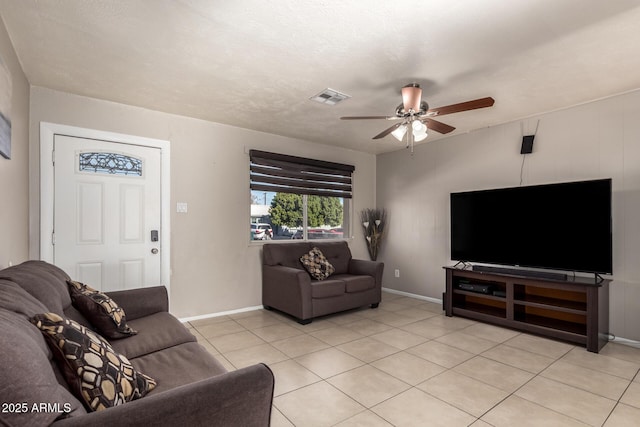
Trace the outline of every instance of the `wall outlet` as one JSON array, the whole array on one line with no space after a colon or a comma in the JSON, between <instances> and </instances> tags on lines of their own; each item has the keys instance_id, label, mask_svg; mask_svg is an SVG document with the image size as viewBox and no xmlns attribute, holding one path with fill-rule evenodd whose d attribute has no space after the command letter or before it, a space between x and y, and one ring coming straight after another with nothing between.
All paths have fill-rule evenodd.
<instances>
[{"instance_id":1,"label":"wall outlet","mask_svg":"<svg viewBox=\"0 0 640 427\"><path fill-rule=\"evenodd\" d=\"M399 278L400 276L400 271L399 269L395 269L394 273L395 277L395 278Z\"/></svg>"}]
</instances>

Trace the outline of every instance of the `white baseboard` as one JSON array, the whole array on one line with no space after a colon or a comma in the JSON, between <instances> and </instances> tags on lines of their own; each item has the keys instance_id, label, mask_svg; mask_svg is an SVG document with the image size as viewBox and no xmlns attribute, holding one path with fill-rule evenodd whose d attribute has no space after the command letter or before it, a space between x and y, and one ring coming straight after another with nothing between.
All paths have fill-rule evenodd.
<instances>
[{"instance_id":1,"label":"white baseboard","mask_svg":"<svg viewBox=\"0 0 640 427\"><path fill-rule=\"evenodd\" d=\"M248 307L227 311L207 314L182 318L178 319L182 322L186 322L205 319L212 318L241 313L259 310L263 308L263 306L254 306Z\"/></svg>"},{"instance_id":2,"label":"white baseboard","mask_svg":"<svg viewBox=\"0 0 640 427\"><path fill-rule=\"evenodd\" d=\"M428 297L416 294L400 291L388 288L382 287L382 291L384 291L390 293L404 296L422 300L434 303L441 304L442 304L442 300L440 299Z\"/></svg>"},{"instance_id":3,"label":"white baseboard","mask_svg":"<svg viewBox=\"0 0 640 427\"><path fill-rule=\"evenodd\" d=\"M612 342L629 346L640 349L640 341L632 340L615 336L612 337L614 338L608 341Z\"/></svg>"}]
</instances>

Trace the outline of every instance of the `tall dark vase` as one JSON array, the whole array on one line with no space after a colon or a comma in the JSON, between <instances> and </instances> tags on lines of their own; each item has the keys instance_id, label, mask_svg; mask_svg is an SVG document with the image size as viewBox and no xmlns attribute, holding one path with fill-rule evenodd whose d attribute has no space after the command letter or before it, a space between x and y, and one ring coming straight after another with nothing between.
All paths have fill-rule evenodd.
<instances>
[{"instance_id":1,"label":"tall dark vase","mask_svg":"<svg viewBox=\"0 0 640 427\"><path fill-rule=\"evenodd\" d=\"M365 240L371 261L376 261L379 253L385 229L387 217L386 210L384 209L364 209L360 214L362 225L364 229L364 234Z\"/></svg>"}]
</instances>

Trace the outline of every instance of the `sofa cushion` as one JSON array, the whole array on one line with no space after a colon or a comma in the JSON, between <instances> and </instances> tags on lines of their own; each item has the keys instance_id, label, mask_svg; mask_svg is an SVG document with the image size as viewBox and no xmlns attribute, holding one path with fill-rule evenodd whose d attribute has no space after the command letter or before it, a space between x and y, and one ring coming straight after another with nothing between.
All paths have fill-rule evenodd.
<instances>
[{"instance_id":1,"label":"sofa cushion","mask_svg":"<svg viewBox=\"0 0 640 427\"><path fill-rule=\"evenodd\" d=\"M129 324L138 331L138 334L123 340L115 340L110 344L115 350L123 354L130 359L185 343L197 341L195 336L189 332L180 321L170 314L166 312L161 312L130 321Z\"/></svg>"},{"instance_id":2,"label":"sofa cushion","mask_svg":"<svg viewBox=\"0 0 640 427\"><path fill-rule=\"evenodd\" d=\"M15 403L26 404L28 411L0 411L0 426L35 426L48 425L59 419L87 413L83 405L63 386L57 380L49 358L50 352L41 333L22 315L0 308L0 342L4 344L0 346L0 393L2 403ZM34 405L37 409L42 402L51 405L48 411L33 411ZM0 289L5 285L0 283Z\"/></svg>"},{"instance_id":3,"label":"sofa cushion","mask_svg":"<svg viewBox=\"0 0 640 427\"><path fill-rule=\"evenodd\" d=\"M125 338L138 333L127 324L124 310L109 297L103 293L98 291L83 283L70 280L67 281L73 305L94 325L100 334L108 338L113 339Z\"/></svg>"},{"instance_id":4,"label":"sofa cushion","mask_svg":"<svg viewBox=\"0 0 640 427\"><path fill-rule=\"evenodd\" d=\"M333 266L326 258L323 254L317 247L313 247L309 252L303 255L300 259L301 262L304 267L315 280L323 280L330 276L335 270Z\"/></svg>"},{"instance_id":5,"label":"sofa cushion","mask_svg":"<svg viewBox=\"0 0 640 427\"><path fill-rule=\"evenodd\" d=\"M131 360L135 368L150 375L157 380L158 385L154 393L161 393L172 388L226 373L226 369L202 346L196 342L188 342L161 351L148 354Z\"/></svg>"},{"instance_id":6,"label":"sofa cushion","mask_svg":"<svg viewBox=\"0 0 640 427\"><path fill-rule=\"evenodd\" d=\"M19 285L11 281L0 279L0 307L16 313L22 314L27 318L34 316L36 314L49 311L48 307ZM68 307L63 310L64 316L72 319L83 325L89 325L88 321L70 304Z\"/></svg>"},{"instance_id":7,"label":"sofa cushion","mask_svg":"<svg viewBox=\"0 0 640 427\"><path fill-rule=\"evenodd\" d=\"M17 284L11 281L0 279L0 308L29 317L42 312L47 311L47 308L38 300Z\"/></svg>"},{"instance_id":8,"label":"sofa cushion","mask_svg":"<svg viewBox=\"0 0 640 427\"><path fill-rule=\"evenodd\" d=\"M329 279L322 281L311 281L311 297L316 299L332 297L344 295L345 291L345 282L342 280Z\"/></svg>"},{"instance_id":9,"label":"sofa cushion","mask_svg":"<svg viewBox=\"0 0 640 427\"><path fill-rule=\"evenodd\" d=\"M143 397L157 385L155 380L135 370L126 357L115 352L105 339L72 320L65 319L53 312L35 315L31 320L43 333L72 391L83 400L89 410L99 411Z\"/></svg>"},{"instance_id":10,"label":"sofa cushion","mask_svg":"<svg viewBox=\"0 0 640 427\"><path fill-rule=\"evenodd\" d=\"M375 280L372 276L358 275L340 275L335 278L340 279L345 282L345 291L348 293L353 293L360 292L372 289L375 287Z\"/></svg>"},{"instance_id":11,"label":"sofa cushion","mask_svg":"<svg viewBox=\"0 0 640 427\"><path fill-rule=\"evenodd\" d=\"M32 260L20 264L0 271L0 279L6 279L15 282L47 307L47 311L63 315L64 310L71 305L71 300L67 286L66 281L70 279L68 275L61 269L51 264L41 261L36 261Z\"/></svg>"},{"instance_id":12,"label":"sofa cushion","mask_svg":"<svg viewBox=\"0 0 640 427\"><path fill-rule=\"evenodd\" d=\"M91 323L79 310L72 305L70 305L64 309L62 317L64 317L73 320L82 325L90 329L95 331L97 329ZM44 311L40 311L41 314Z\"/></svg>"}]
</instances>

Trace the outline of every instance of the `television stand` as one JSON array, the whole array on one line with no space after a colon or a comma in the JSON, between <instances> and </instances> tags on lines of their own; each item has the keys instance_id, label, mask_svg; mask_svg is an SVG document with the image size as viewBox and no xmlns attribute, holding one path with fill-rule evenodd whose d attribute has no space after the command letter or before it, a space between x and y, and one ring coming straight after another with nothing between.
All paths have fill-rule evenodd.
<instances>
[{"instance_id":1,"label":"television stand","mask_svg":"<svg viewBox=\"0 0 640 427\"><path fill-rule=\"evenodd\" d=\"M610 280L605 279L600 281L596 278L573 277L561 279L546 277L530 277L522 275L520 270L513 270L509 272L481 271L472 271L449 267L444 267L446 273L445 314L450 317L455 315L556 339L562 340L585 346L588 351L597 353L608 341L609 302L608 297Z\"/></svg>"}]
</instances>

